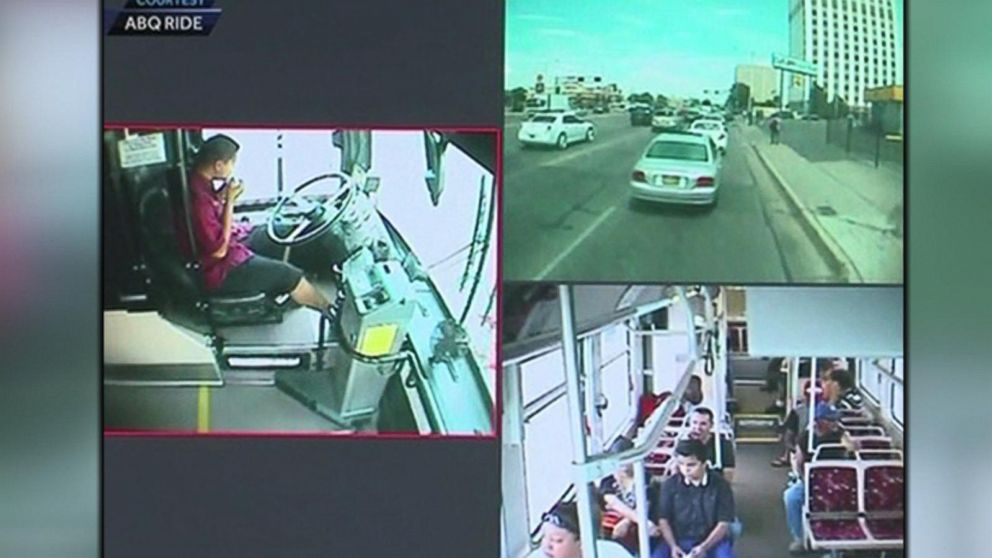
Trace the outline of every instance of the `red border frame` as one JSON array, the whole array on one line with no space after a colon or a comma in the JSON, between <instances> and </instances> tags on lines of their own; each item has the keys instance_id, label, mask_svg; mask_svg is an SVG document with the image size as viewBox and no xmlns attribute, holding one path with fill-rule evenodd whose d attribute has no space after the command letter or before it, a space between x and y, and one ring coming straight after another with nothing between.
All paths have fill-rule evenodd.
<instances>
[{"instance_id":1,"label":"red border frame","mask_svg":"<svg viewBox=\"0 0 992 558\"><path fill-rule=\"evenodd\" d=\"M498 127L470 126L366 126L321 124L215 123L104 122L102 130L117 130L126 128L145 129L191 129L214 128L272 130L336 130L413 131L433 130L438 131L492 133L496 135L496 153L494 174L497 205L496 242L496 336L495 361L492 365L495 391L495 403L492 417L493 433L481 435L453 434L420 434L400 432L389 432L376 434L308 431L293 432L277 431L215 431L203 433L184 430L134 430L128 429L110 430L103 428L102 437L195 438L249 438L306 439L387 440L391 439L418 440L499 440L502 434L502 388L501 367L502 359L503 267L502 248L503 225L503 130ZM101 394L100 415L103 423L103 353L101 345ZM101 311L101 341L103 338L103 320ZM484 367L489 368L490 364L486 363Z\"/></svg>"}]
</instances>

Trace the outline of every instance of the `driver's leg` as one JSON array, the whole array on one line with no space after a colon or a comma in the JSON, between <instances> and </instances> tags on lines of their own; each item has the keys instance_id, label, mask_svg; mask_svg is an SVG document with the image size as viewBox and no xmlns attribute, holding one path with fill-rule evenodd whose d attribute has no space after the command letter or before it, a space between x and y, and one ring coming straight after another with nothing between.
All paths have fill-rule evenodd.
<instances>
[{"instance_id":1,"label":"driver's leg","mask_svg":"<svg viewBox=\"0 0 992 558\"><path fill-rule=\"evenodd\" d=\"M327 311L331 304L330 300L305 278L301 278L299 282L296 286L290 293L291 298L295 301L300 304L322 312Z\"/></svg>"}]
</instances>

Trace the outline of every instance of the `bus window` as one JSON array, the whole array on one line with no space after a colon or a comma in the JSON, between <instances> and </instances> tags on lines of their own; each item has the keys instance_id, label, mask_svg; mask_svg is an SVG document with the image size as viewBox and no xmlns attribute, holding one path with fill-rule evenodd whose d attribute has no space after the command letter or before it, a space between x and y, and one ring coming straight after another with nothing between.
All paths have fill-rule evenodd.
<instances>
[{"instance_id":1,"label":"bus window","mask_svg":"<svg viewBox=\"0 0 992 558\"><path fill-rule=\"evenodd\" d=\"M610 327L600 335L601 353L601 391L607 405L602 414L603 443L607 443L628 427L630 422L636 415L634 384L636 380L629 372L630 366L628 361L629 353L627 346L627 331L626 324Z\"/></svg>"}]
</instances>

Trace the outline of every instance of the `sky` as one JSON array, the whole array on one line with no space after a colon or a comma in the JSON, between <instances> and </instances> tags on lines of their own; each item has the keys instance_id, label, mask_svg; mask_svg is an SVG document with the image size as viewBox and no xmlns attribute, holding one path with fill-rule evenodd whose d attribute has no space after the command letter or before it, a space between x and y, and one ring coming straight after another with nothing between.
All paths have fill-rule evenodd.
<instances>
[{"instance_id":1,"label":"sky","mask_svg":"<svg viewBox=\"0 0 992 558\"><path fill-rule=\"evenodd\" d=\"M750 63L770 65L771 53L788 54L789 40L788 12L789 0L582 0L508 0L505 81L507 89L532 85L537 74L548 76L573 74L602 76L606 83L617 83L626 95L645 91L680 97L701 97L703 90L716 89L726 90L733 84L735 66ZM896 6L897 26L901 28L902 7Z\"/></svg>"}]
</instances>

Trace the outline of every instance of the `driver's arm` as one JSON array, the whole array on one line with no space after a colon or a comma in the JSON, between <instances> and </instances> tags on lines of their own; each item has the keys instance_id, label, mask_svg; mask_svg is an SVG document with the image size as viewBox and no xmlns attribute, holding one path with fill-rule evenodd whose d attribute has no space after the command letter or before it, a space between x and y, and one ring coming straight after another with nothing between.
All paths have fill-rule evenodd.
<instances>
[{"instance_id":1,"label":"driver's arm","mask_svg":"<svg viewBox=\"0 0 992 558\"><path fill-rule=\"evenodd\" d=\"M222 241L219 247L211 255L213 258L222 259L226 256L229 248L232 229L233 217L233 209L234 203L229 195L226 200L223 216L222 229Z\"/></svg>"},{"instance_id":2,"label":"driver's arm","mask_svg":"<svg viewBox=\"0 0 992 558\"><path fill-rule=\"evenodd\" d=\"M235 203L243 190L242 182L238 181L228 185L225 191L225 205L222 220L221 242L218 248L210 253L211 257L218 259L223 259L227 254L229 248L233 224L233 211Z\"/></svg>"}]
</instances>

